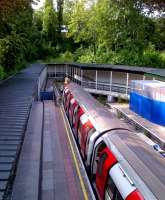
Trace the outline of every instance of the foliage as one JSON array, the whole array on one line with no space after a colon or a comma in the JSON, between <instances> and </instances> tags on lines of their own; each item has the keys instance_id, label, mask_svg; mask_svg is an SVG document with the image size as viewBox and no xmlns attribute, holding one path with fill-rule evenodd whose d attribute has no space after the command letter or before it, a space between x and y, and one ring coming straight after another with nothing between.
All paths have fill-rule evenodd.
<instances>
[{"instance_id":1,"label":"foliage","mask_svg":"<svg viewBox=\"0 0 165 200\"><path fill-rule=\"evenodd\" d=\"M160 55L159 51L165 49L164 41L165 35L164 25L165 21L163 17L153 19L144 13L145 6L153 9L154 4L142 0L140 1L125 0L121 1L111 0L100 0L94 1L87 7L89 1L85 0L78 0L74 3L68 0L67 3L72 5L72 10L65 8L68 13L66 12L68 28L69 31L67 37L74 39L74 44L79 44L79 48L75 52L75 59L79 62L87 62L106 63L121 64L145 66L164 67L164 61Z\"/></svg>"},{"instance_id":2,"label":"foliage","mask_svg":"<svg viewBox=\"0 0 165 200\"><path fill-rule=\"evenodd\" d=\"M0 65L4 67L4 71L8 73L11 71L14 71L16 66L20 67L20 64L25 62L26 57L26 53L29 41L29 32L31 31L32 23L32 11L30 3L30 1L23 0L21 1L17 0L13 1L5 0L1 0L0 5L0 16L1 20L0 25Z\"/></svg>"},{"instance_id":3,"label":"foliage","mask_svg":"<svg viewBox=\"0 0 165 200\"><path fill-rule=\"evenodd\" d=\"M53 44L54 45L58 42L56 41L57 33L57 18L53 5L53 1L51 0L46 0L45 3L45 5L43 15L43 28L42 26L43 35L44 39L48 42Z\"/></svg>"},{"instance_id":4,"label":"foliage","mask_svg":"<svg viewBox=\"0 0 165 200\"><path fill-rule=\"evenodd\" d=\"M14 34L8 36L2 39L0 39L0 61L3 66L5 66L5 71L9 71L17 64L18 64L24 60L24 55L23 51L25 51L25 45L23 39L20 35L14 33Z\"/></svg>"},{"instance_id":5,"label":"foliage","mask_svg":"<svg viewBox=\"0 0 165 200\"><path fill-rule=\"evenodd\" d=\"M122 64L144 66L165 67L165 35L164 0L101 0L57 0L57 9L54 9L53 0L46 0L43 8L33 11L31 5L32 0L0 0L0 79L2 79L5 75L17 70L23 66L25 62L31 62L35 60L39 60L66 62L71 62L76 61L81 62ZM68 33L61 32L63 25L67 25ZM155 11L159 14L155 16Z\"/></svg>"},{"instance_id":6,"label":"foliage","mask_svg":"<svg viewBox=\"0 0 165 200\"><path fill-rule=\"evenodd\" d=\"M44 62L49 63L72 63L74 60L74 56L71 52L67 51L64 53L62 53L55 56L56 55L52 56L48 56L45 60L44 58Z\"/></svg>"},{"instance_id":7,"label":"foliage","mask_svg":"<svg viewBox=\"0 0 165 200\"><path fill-rule=\"evenodd\" d=\"M2 80L5 76L4 70L2 66L0 66L0 80Z\"/></svg>"},{"instance_id":8,"label":"foliage","mask_svg":"<svg viewBox=\"0 0 165 200\"><path fill-rule=\"evenodd\" d=\"M44 59L49 56L57 56L58 48L57 47L57 14L53 6L53 0L46 0L44 9L34 12L31 7L31 0L17 0L13 1L9 0L1 0L0 3L0 61L0 65L3 66L3 71L9 74L12 72L17 70L24 65L25 62L31 62L37 59Z\"/></svg>"}]
</instances>

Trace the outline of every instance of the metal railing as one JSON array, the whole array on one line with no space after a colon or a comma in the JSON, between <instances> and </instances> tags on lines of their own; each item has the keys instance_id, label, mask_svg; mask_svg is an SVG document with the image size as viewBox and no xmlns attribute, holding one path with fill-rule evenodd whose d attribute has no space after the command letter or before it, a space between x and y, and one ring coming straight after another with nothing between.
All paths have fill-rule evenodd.
<instances>
[{"instance_id":1,"label":"metal railing","mask_svg":"<svg viewBox=\"0 0 165 200\"><path fill-rule=\"evenodd\" d=\"M118 93L124 95L128 96L130 92L130 87L128 87L125 85L120 84L118 83L114 83L110 84L101 82L89 81L81 81L77 79L76 79L72 76L69 74L64 73L66 72L48 72L47 76L49 77L47 78L54 78L58 80L62 80L63 79L67 76L71 81L75 82L83 87L83 88L106 92L110 94L110 92Z\"/></svg>"},{"instance_id":2,"label":"metal railing","mask_svg":"<svg viewBox=\"0 0 165 200\"><path fill-rule=\"evenodd\" d=\"M37 83L38 89L37 87L38 93L38 101L40 98L40 92L43 88L46 82L47 78L47 69L45 66L40 73L39 77L38 78L38 85Z\"/></svg>"},{"instance_id":3,"label":"metal railing","mask_svg":"<svg viewBox=\"0 0 165 200\"><path fill-rule=\"evenodd\" d=\"M91 89L105 91L110 92L114 92L124 94L128 94L130 91L130 87L127 88L125 85L123 85L115 83L111 85L109 84L99 82L95 83L97 82L89 82L83 81L82 83L82 87Z\"/></svg>"}]
</instances>

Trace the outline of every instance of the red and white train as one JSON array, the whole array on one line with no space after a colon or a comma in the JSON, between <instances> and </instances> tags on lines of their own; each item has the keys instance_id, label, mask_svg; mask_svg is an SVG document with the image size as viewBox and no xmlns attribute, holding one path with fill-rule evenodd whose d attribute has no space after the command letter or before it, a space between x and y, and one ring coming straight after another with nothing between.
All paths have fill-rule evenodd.
<instances>
[{"instance_id":1,"label":"red and white train","mask_svg":"<svg viewBox=\"0 0 165 200\"><path fill-rule=\"evenodd\" d=\"M71 82L70 84L66 85L63 92L63 104L75 137L80 147L81 153L87 168L89 171L94 186L100 200L165 200L165 163L164 159L160 154L156 152L136 134L131 131L127 125L119 120L102 105L89 94L86 92L79 86Z\"/></svg>"}]
</instances>

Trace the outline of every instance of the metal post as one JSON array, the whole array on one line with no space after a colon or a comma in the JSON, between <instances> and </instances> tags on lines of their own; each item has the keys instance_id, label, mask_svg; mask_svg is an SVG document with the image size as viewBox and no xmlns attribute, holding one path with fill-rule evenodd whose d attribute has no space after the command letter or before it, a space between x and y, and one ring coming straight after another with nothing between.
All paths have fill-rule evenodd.
<instances>
[{"instance_id":1,"label":"metal post","mask_svg":"<svg viewBox=\"0 0 165 200\"><path fill-rule=\"evenodd\" d=\"M112 90L112 85L113 73L114 72L110 71L110 93Z\"/></svg>"},{"instance_id":2,"label":"metal post","mask_svg":"<svg viewBox=\"0 0 165 200\"><path fill-rule=\"evenodd\" d=\"M73 67L71 67L71 78L73 81Z\"/></svg>"},{"instance_id":3,"label":"metal post","mask_svg":"<svg viewBox=\"0 0 165 200\"><path fill-rule=\"evenodd\" d=\"M95 76L96 84L96 89L97 91L97 86L98 82L97 84L98 78L98 73L96 69L96 78Z\"/></svg>"},{"instance_id":4,"label":"metal post","mask_svg":"<svg viewBox=\"0 0 165 200\"><path fill-rule=\"evenodd\" d=\"M81 68L81 86L82 88L83 80L83 70Z\"/></svg>"},{"instance_id":5,"label":"metal post","mask_svg":"<svg viewBox=\"0 0 165 200\"><path fill-rule=\"evenodd\" d=\"M75 79L76 69L77 68L73 67L73 74L74 82L76 82Z\"/></svg>"},{"instance_id":6,"label":"metal post","mask_svg":"<svg viewBox=\"0 0 165 200\"><path fill-rule=\"evenodd\" d=\"M67 69L67 65L65 65L65 76L66 78L68 73Z\"/></svg>"},{"instance_id":7,"label":"metal post","mask_svg":"<svg viewBox=\"0 0 165 200\"><path fill-rule=\"evenodd\" d=\"M127 73L127 77L126 86L126 95L128 95L128 90L129 78L129 73Z\"/></svg>"},{"instance_id":8,"label":"metal post","mask_svg":"<svg viewBox=\"0 0 165 200\"><path fill-rule=\"evenodd\" d=\"M71 75L71 67L72 66L68 65L69 77L70 79Z\"/></svg>"},{"instance_id":9,"label":"metal post","mask_svg":"<svg viewBox=\"0 0 165 200\"><path fill-rule=\"evenodd\" d=\"M76 66L76 83L78 83L77 76L78 72L78 68Z\"/></svg>"},{"instance_id":10,"label":"metal post","mask_svg":"<svg viewBox=\"0 0 165 200\"><path fill-rule=\"evenodd\" d=\"M56 79L56 74L57 72L56 67L57 67L56 65L54 69L55 73L55 77Z\"/></svg>"},{"instance_id":11,"label":"metal post","mask_svg":"<svg viewBox=\"0 0 165 200\"><path fill-rule=\"evenodd\" d=\"M38 78L38 100L40 100L40 78Z\"/></svg>"},{"instance_id":12,"label":"metal post","mask_svg":"<svg viewBox=\"0 0 165 200\"><path fill-rule=\"evenodd\" d=\"M143 76L143 80L147 79L146 78L144 74Z\"/></svg>"}]
</instances>

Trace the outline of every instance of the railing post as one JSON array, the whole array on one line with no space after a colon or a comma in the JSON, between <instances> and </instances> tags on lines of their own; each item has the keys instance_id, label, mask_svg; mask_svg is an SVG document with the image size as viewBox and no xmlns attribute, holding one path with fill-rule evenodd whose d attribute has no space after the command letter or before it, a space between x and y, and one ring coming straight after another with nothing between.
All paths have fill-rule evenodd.
<instances>
[{"instance_id":1,"label":"railing post","mask_svg":"<svg viewBox=\"0 0 165 200\"><path fill-rule=\"evenodd\" d=\"M147 79L146 78L144 74L143 76L143 80Z\"/></svg>"},{"instance_id":2,"label":"railing post","mask_svg":"<svg viewBox=\"0 0 165 200\"><path fill-rule=\"evenodd\" d=\"M65 68L65 76L68 77L68 65L66 63Z\"/></svg>"},{"instance_id":3,"label":"railing post","mask_svg":"<svg viewBox=\"0 0 165 200\"><path fill-rule=\"evenodd\" d=\"M98 80L98 73L96 69L96 75L95 79L96 83L96 89L97 91L97 86L98 82L97 84Z\"/></svg>"},{"instance_id":4,"label":"railing post","mask_svg":"<svg viewBox=\"0 0 165 200\"><path fill-rule=\"evenodd\" d=\"M75 83L75 67L73 67L73 80Z\"/></svg>"},{"instance_id":5,"label":"railing post","mask_svg":"<svg viewBox=\"0 0 165 200\"><path fill-rule=\"evenodd\" d=\"M113 73L114 72L110 71L110 93L112 90L112 83Z\"/></svg>"},{"instance_id":6,"label":"railing post","mask_svg":"<svg viewBox=\"0 0 165 200\"><path fill-rule=\"evenodd\" d=\"M83 70L81 68L81 86L82 88L83 80Z\"/></svg>"},{"instance_id":7,"label":"railing post","mask_svg":"<svg viewBox=\"0 0 165 200\"><path fill-rule=\"evenodd\" d=\"M56 72L57 74L56 66L56 64L54 69L55 75L55 79L56 77Z\"/></svg>"},{"instance_id":8,"label":"railing post","mask_svg":"<svg viewBox=\"0 0 165 200\"><path fill-rule=\"evenodd\" d=\"M128 91L129 79L129 73L127 73L127 77L126 86L126 95L128 95Z\"/></svg>"},{"instance_id":9,"label":"railing post","mask_svg":"<svg viewBox=\"0 0 165 200\"><path fill-rule=\"evenodd\" d=\"M72 64L70 67L70 78L72 81Z\"/></svg>"},{"instance_id":10,"label":"railing post","mask_svg":"<svg viewBox=\"0 0 165 200\"><path fill-rule=\"evenodd\" d=\"M40 76L38 79L38 100L40 100Z\"/></svg>"}]
</instances>

